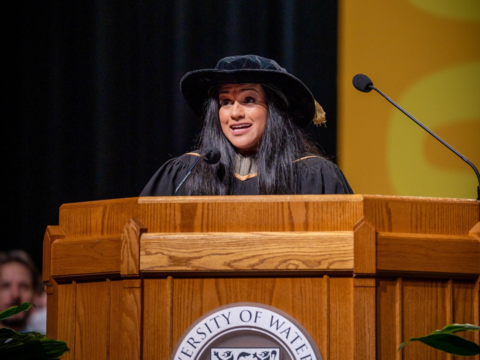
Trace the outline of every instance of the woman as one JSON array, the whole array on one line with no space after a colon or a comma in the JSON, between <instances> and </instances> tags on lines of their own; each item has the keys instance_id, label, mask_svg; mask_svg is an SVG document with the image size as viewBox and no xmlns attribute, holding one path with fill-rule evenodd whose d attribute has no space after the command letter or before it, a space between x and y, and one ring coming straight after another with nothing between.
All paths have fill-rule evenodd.
<instances>
[{"instance_id":1,"label":"woman","mask_svg":"<svg viewBox=\"0 0 480 360\"><path fill-rule=\"evenodd\" d=\"M336 165L321 157L315 147L304 135L299 128L307 125L312 121L318 125L325 122L325 114L305 85L272 60L253 55L227 57L220 60L214 69L192 71L186 74L181 81L181 90L188 104L197 115L204 118L204 123L197 146L198 150L170 160L160 168L142 191L141 196L195 195L247 195L270 194L348 194L353 192L343 174ZM176 188L203 151L210 147L218 148L221 154L220 162L214 165L200 161L175 194Z\"/></svg>"}]
</instances>

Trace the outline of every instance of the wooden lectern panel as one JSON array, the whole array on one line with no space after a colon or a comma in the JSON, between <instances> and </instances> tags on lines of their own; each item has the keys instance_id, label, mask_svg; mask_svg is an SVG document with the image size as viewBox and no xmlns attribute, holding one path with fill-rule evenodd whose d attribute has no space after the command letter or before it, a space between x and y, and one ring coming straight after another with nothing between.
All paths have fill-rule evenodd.
<instances>
[{"instance_id":1,"label":"wooden lectern panel","mask_svg":"<svg viewBox=\"0 0 480 360\"><path fill-rule=\"evenodd\" d=\"M331 278L324 276L315 278L254 278L180 279L174 280L173 313L175 320L173 327L173 344L177 341L186 329L198 318L207 312L223 305L240 302L256 302L273 306L290 314L302 324L321 348L323 358L335 360L352 358L352 349L350 345L349 328L344 325L352 323L352 314L351 310L353 302L352 278Z\"/></svg>"},{"instance_id":2,"label":"wooden lectern panel","mask_svg":"<svg viewBox=\"0 0 480 360\"><path fill-rule=\"evenodd\" d=\"M173 308L178 306L173 303L173 280L170 276L169 278L153 279L144 279L144 308L149 309L147 317L144 314L143 325L143 359L169 359L174 345L172 337L173 319Z\"/></svg>"},{"instance_id":3,"label":"wooden lectern panel","mask_svg":"<svg viewBox=\"0 0 480 360\"><path fill-rule=\"evenodd\" d=\"M109 318L110 298L110 280L105 282L78 283L76 287L77 292L76 297L76 310L75 317L76 321L75 336L75 359L82 359L107 358L110 320Z\"/></svg>"},{"instance_id":4,"label":"wooden lectern panel","mask_svg":"<svg viewBox=\"0 0 480 360\"><path fill-rule=\"evenodd\" d=\"M469 236L445 235L431 235L378 233L376 241L377 251L377 268L382 271L392 271L394 272L403 271L433 273L447 273L470 274L475 278L480 272L480 242Z\"/></svg>"},{"instance_id":5,"label":"wooden lectern panel","mask_svg":"<svg viewBox=\"0 0 480 360\"><path fill-rule=\"evenodd\" d=\"M437 351L420 343L412 343L398 353L397 349L402 342L411 337L423 336L450 323L478 323L479 319L475 312L478 307L478 290L476 290L476 281L403 279L383 279L378 281L377 290L377 333L382 334L377 344L377 359L446 359L448 354ZM456 334L474 341L475 333L458 333Z\"/></svg>"},{"instance_id":6,"label":"wooden lectern panel","mask_svg":"<svg viewBox=\"0 0 480 360\"><path fill-rule=\"evenodd\" d=\"M468 236L470 231L479 221L479 204L476 200L415 197L364 195L364 213L366 218L370 219L377 232L422 234L441 235L451 235Z\"/></svg>"},{"instance_id":7,"label":"wooden lectern panel","mask_svg":"<svg viewBox=\"0 0 480 360\"><path fill-rule=\"evenodd\" d=\"M264 232L246 233L242 232L230 233L219 232L197 233L160 233L146 234L141 238L140 251L141 258L140 265L140 271L157 273L166 272L203 271L207 272L218 271L232 272L259 271L312 271L316 270L353 271L353 232L343 231L337 232Z\"/></svg>"},{"instance_id":8,"label":"wooden lectern panel","mask_svg":"<svg viewBox=\"0 0 480 360\"><path fill-rule=\"evenodd\" d=\"M441 199L364 195L330 195L284 196L157 197L123 199L63 205L60 210L59 226L48 226L44 240L44 276L48 297L48 336L65 340L71 350L64 359L168 359L182 333L198 318L216 307L237 302L257 302L275 307L291 315L305 327L319 347L324 360L365 359L452 359L447 355L414 342L398 353L398 346L408 338L421 336L452 322L479 324L480 230L479 202L473 200ZM479 342L480 333L458 334Z\"/></svg>"}]
</instances>

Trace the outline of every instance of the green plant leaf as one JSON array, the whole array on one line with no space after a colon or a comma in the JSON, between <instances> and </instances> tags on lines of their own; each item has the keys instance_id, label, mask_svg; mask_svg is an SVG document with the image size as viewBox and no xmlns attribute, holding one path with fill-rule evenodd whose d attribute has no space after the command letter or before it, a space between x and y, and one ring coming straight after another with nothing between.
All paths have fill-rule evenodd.
<instances>
[{"instance_id":1,"label":"green plant leaf","mask_svg":"<svg viewBox=\"0 0 480 360\"><path fill-rule=\"evenodd\" d=\"M69 350L65 342L60 340L47 339L46 336L37 332L31 332L19 333L7 328L0 328L0 359L9 358L20 360L52 360L57 359Z\"/></svg>"},{"instance_id":2,"label":"green plant leaf","mask_svg":"<svg viewBox=\"0 0 480 360\"><path fill-rule=\"evenodd\" d=\"M4 328L0 328L0 346L8 339L13 337L18 334L14 331L10 329Z\"/></svg>"},{"instance_id":3,"label":"green plant leaf","mask_svg":"<svg viewBox=\"0 0 480 360\"><path fill-rule=\"evenodd\" d=\"M439 350L456 355L465 356L471 356L475 355L480 354L480 348L477 344L473 342L456 335L449 333L443 333L438 330L426 336L417 338L412 338L405 342L400 345L399 350L403 348L408 342L415 341L419 341L432 347Z\"/></svg>"},{"instance_id":4,"label":"green plant leaf","mask_svg":"<svg viewBox=\"0 0 480 360\"><path fill-rule=\"evenodd\" d=\"M24 333L15 333L11 338L16 341L22 341L20 342L30 341L34 339L38 339L45 338L45 335L42 334L37 332L26 332Z\"/></svg>"},{"instance_id":5,"label":"green plant leaf","mask_svg":"<svg viewBox=\"0 0 480 360\"><path fill-rule=\"evenodd\" d=\"M0 346L0 358L3 358L7 356L18 360L30 360L35 359L50 360L57 359L69 350L65 342L58 340L49 339L44 336L38 337L37 334L25 333L28 337L22 341L14 339Z\"/></svg>"},{"instance_id":6,"label":"green plant leaf","mask_svg":"<svg viewBox=\"0 0 480 360\"><path fill-rule=\"evenodd\" d=\"M4 320L23 311L28 311L33 305L33 304L26 302L24 303L23 303L19 306L15 306L1 312L0 313L0 321Z\"/></svg>"},{"instance_id":7,"label":"green plant leaf","mask_svg":"<svg viewBox=\"0 0 480 360\"><path fill-rule=\"evenodd\" d=\"M434 331L433 333L454 333L462 331L478 331L480 330L480 326L469 324L452 324L445 326L443 329Z\"/></svg>"}]
</instances>

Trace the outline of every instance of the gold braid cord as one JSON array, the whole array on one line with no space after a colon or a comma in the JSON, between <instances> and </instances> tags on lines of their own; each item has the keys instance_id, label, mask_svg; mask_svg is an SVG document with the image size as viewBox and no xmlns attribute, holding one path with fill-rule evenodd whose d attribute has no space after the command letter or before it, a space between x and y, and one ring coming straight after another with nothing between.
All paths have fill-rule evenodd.
<instances>
[{"instance_id":1,"label":"gold braid cord","mask_svg":"<svg viewBox=\"0 0 480 360\"><path fill-rule=\"evenodd\" d=\"M318 126L322 125L323 123L326 127L326 114L322 107L321 106L316 100L315 102L315 114L313 119L313 123Z\"/></svg>"}]
</instances>

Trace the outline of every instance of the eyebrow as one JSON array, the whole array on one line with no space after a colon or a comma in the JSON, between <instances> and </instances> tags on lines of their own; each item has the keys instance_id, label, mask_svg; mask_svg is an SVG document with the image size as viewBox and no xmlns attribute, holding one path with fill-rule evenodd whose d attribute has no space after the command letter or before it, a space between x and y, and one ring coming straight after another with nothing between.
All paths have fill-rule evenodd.
<instances>
[{"instance_id":1,"label":"eyebrow","mask_svg":"<svg viewBox=\"0 0 480 360\"><path fill-rule=\"evenodd\" d=\"M259 92L254 88L243 88L239 91L241 92L251 90L257 92L259 95ZM221 91L223 90L219 91L219 95L221 94L225 94L230 93L228 92L230 91L226 90Z\"/></svg>"}]
</instances>

